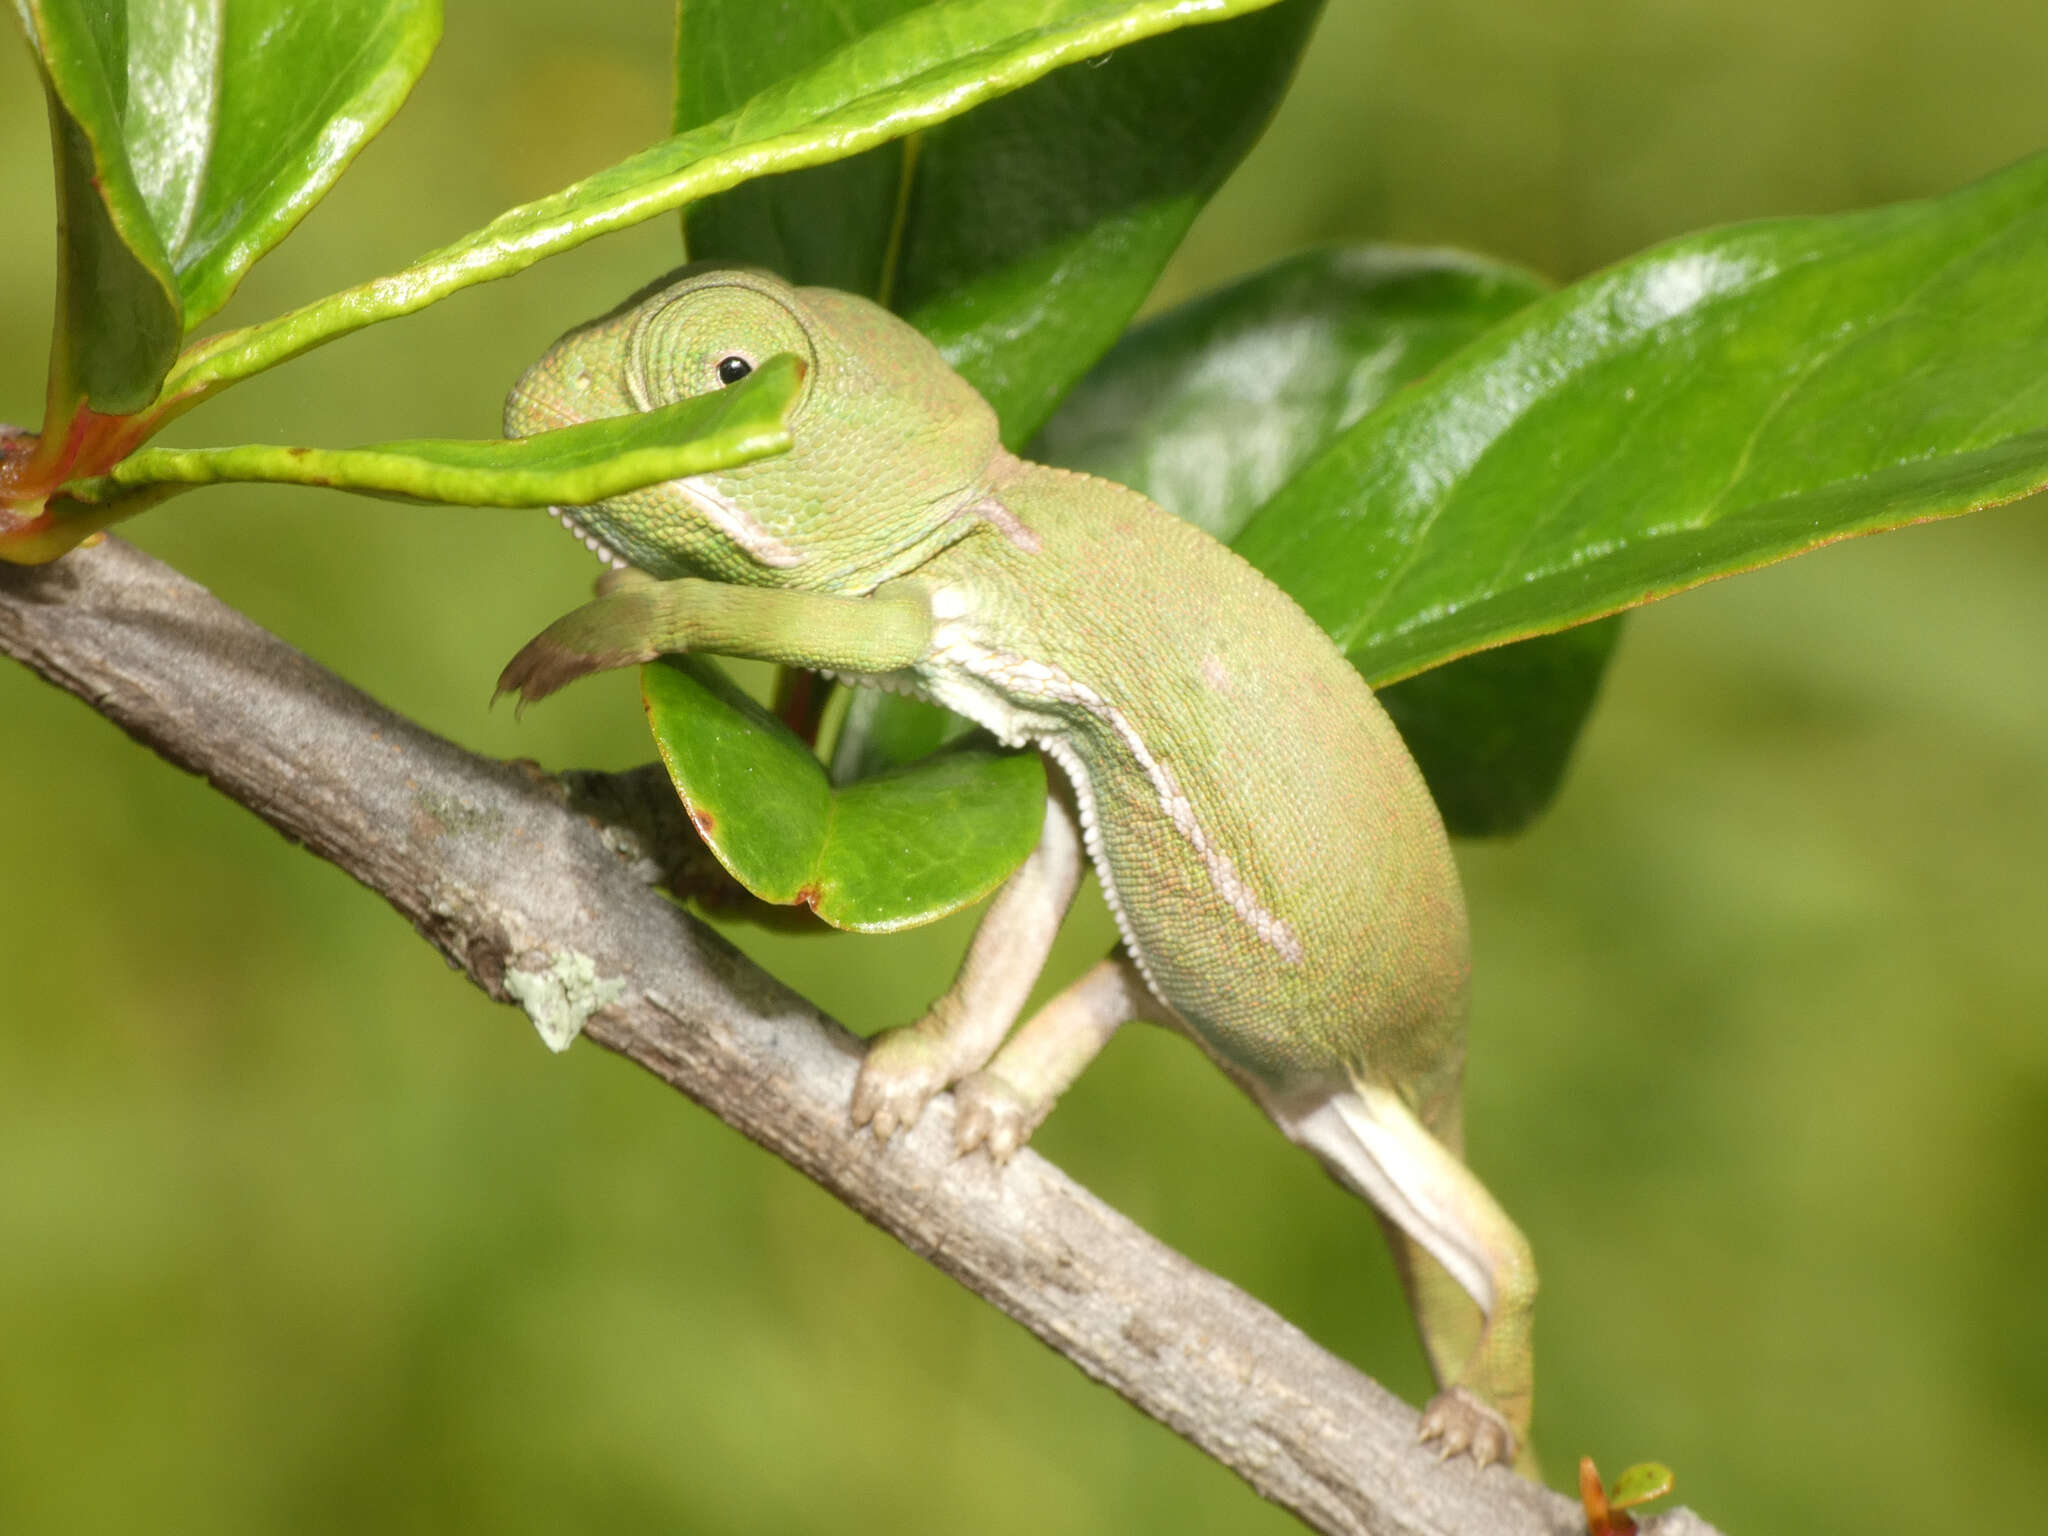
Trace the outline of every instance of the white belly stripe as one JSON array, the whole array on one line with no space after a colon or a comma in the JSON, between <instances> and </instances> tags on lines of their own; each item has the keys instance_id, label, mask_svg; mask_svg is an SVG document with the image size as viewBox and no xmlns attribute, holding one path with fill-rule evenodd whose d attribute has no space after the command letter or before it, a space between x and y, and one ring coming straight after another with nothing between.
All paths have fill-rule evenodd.
<instances>
[{"instance_id":1,"label":"white belly stripe","mask_svg":"<svg viewBox=\"0 0 2048 1536\"><path fill-rule=\"evenodd\" d=\"M1304 950L1289 926L1263 907L1226 854L1205 832L1169 765L1155 758L1123 712L1094 690L1052 664L994 651L958 633L958 626L942 623L928 665L955 668L1005 694L1075 706L1111 726L1148 778L1167 818L1198 854L1215 890L1257 936L1290 964L1301 964ZM990 700L959 695L934 678L933 698L977 720L1013 746L1029 741L1053 753L1084 798L1084 822L1093 823L1092 790L1072 749L1047 722L988 708ZM1110 879L1089 824L1089 850L1108 890ZM1116 908L1120 926L1131 940L1120 906Z\"/></svg>"}]
</instances>

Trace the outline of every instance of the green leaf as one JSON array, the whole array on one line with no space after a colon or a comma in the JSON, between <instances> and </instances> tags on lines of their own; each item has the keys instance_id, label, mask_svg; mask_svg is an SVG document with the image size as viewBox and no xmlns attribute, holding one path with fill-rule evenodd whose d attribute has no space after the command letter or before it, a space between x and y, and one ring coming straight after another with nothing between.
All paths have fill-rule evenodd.
<instances>
[{"instance_id":1,"label":"green leaf","mask_svg":"<svg viewBox=\"0 0 2048 1536\"><path fill-rule=\"evenodd\" d=\"M698 830L721 863L755 896L780 905L807 904L832 926L861 931L889 931L935 920L990 893L1031 852L1039 835L1046 791L1038 755L967 747L837 790L810 749L707 660L675 657L643 669L643 695L660 754Z\"/></svg>"},{"instance_id":2,"label":"green leaf","mask_svg":"<svg viewBox=\"0 0 2048 1536\"><path fill-rule=\"evenodd\" d=\"M130 117L130 146L144 190L175 261L188 330L221 308L253 263L282 241L397 111L428 64L442 28L441 0L156 0L132 7L138 20L152 13L155 24L135 41L150 57L131 59L131 72L147 66L162 80L162 94Z\"/></svg>"},{"instance_id":3,"label":"green leaf","mask_svg":"<svg viewBox=\"0 0 2048 1536\"><path fill-rule=\"evenodd\" d=\"M1030 456L1129 484L1225 541L1316 452L1406 384L1547 291L1538 278L1518 268L1452 252L1361 246L1307 252L1164 313L1128 334L1079 385L1028 450ZM1614 630L1541 639L1414 679L1381 696L1427 776L1448 824L1460 836L1501 835L1525 825L1553 796L1611 650ZM928 705L895 695L863 694L854 698L835 749L835 776L853 777L930 750L949 735L948 716Z\"/></svg>"},{"instance_id":4,"label":"green leaf","mask_svg":"<svg viewBox=\"0 0 2048 1536\"><path fill-rule=\"evenodd\" d=\"M73 400L81 394L102 413L130 413L149 403L171 363L183 332L220 308L252 263L284 237L402 102L440 35L439 0L141 0L99 5L80 0L19 0L23 19L43 64L56 130L64 236L57 366Z\"/></svg>"},{"instance_id":5,"label":"green leaf","mask_svg":"<svg viewBox=\"0 0 2048 1536\"><path fill-rule=\"evenodd\" d=\"M1177 32L1058 73L925 136L919 146L892 301L997 409L1007 444L1016 448L1035 434L1072 386L1124 331L1197 214L1261 134L1290 80L1322 0L1287 0L1269 10L1220 26Z\"/></svg>"},{"instance_id":6,"label":"green leaf","mask_svg":"<svg viewBox=\"0 0 2048 1536\"><path fill-rule=\"evenodd\" d=\"M62 430L81 400L103 414L127 414L148 405L173 361L184 331L173 266L129 164L122 122L128 91L125 11L113 6L87 6L80 0L43 0L21 7L22 21L39 56L48 102L57 175L59 242L56 312L50 366L50 430Z\"/></svg>"},{"instance_id":7,"label":"green leaf","mask_svg":"<svg viewBox=\"0 0 2048 1536\"><path fill-rule=\"evenodd\" d=\"M798 282L853 289L888 301L926 331L997 410L1013 447L1033 433L1069 387L1124 329L1198 211L1260 133L1292 72L1322 0L1289 1L1220 26L1181 31L1069 68L921 135L910 154L899 141L854 160L749 184L689 209L689 243L693 257L767 266ZM912 9L910 0L878 0L789 14L778 7L685 0L678 35L678 128L691 127Z\"/></svg>"},{"instance_id":8,"label":"green leaf","mask_svg":"<svg viewBox=\"0 0 2048 1536\"><path fill-rule=\"evenodd\" d=\"M803 368L796 358L781 354L733 387L643 412L610 417L510 440L410 440L345 450L254 445L188 450L156 448L139 451L118 464L105 481L126 491L252 481L309 485L423 501L506 507L588 504L667 480L731 467L786 451L791 446L787 418L798 398Z\"/></svg>"},{"instance_id":9,"label":"green leaf","mask_svg":"<svg viewBox=\"0 0 2048 1536\"><path fill-rule=\"evenodd\" d=\"M1451 834L1462 837L1505 837L1525 829L1554 800L1620 634L1621 618L1617 617L1475 654L1376 691L1420 767Z\"/></svg>"},{"instance_id":10,"label":"green leaf","mask_svg":"<svg viewBox=\"0 0 2048 1536\"><path fill-rule=\"evenodd\" d=\"M1228 544L1255 511L1336 436L1468 342L1548 292L1541 280L1521 268L1455 252L1365 245L1307 251L1160 314L1128 333L1080 384L1027 450L1033 459L1086 471L1132 487Z\"/></svg>"},{"instance_id":11,"label":"green leaf","mask_svg":"<svg viewBox=\"0 0 2048 1536\"><path fill-rule=\"evenodd\" d=\"M1671 1492L1675 1484L1674 1475L1668 1467L1659 1463L1643 1463L1630 1466L1617 1477L1608 1499L1611 1508L1618 1510L1631 1508L1664 1496Z\"/></svg>"},{"instance_id":12,"label":"green leaf","mask_svg":"<svg viewBox=\"0 0 2048 1536\"><path fill-rule=\"evenodd\" d=\"M691 259L764 267L797 284L824 286L880 298L888 288L890 247L901 201L906 140L896 139L851 158L746 183L684 209L686 240ZM678 0L673 129L686 134L734 111L759 92L819 67L833 52L926 4L928 0L845 0L835 5L764 5L751 0Z\"/></svg>"},{"instance_id":13,"label":"green leaf","mask_svg":"<svg viewBox=\"0 0 2048 1536\"><path fill-rule=\"evenodd\" d=\"M668 140L545 199L511 210L481 230L392 275L328 297L265 324L224 334L186 353L165 388L185 406L222 386L368 325L421 309L469 285L511 275L541 259L759 176L831 162L938 124L1061 67L1162 33L1262 9L1274 0L1151 0L1110 6L1102 0L936 0L834 52L813 68L754 97L736 111Z\"/></svg>"},{"instance_id":14,"label":"green leaf","mask_svg":"<svg viewBox=\"0 0 2048 1536\"><path fill-rule=\"evenodd\" d=\"M849 689L847 707L831 752L831 777L836 784L852 782L920 759L976 729L969 721L945 709L909 696L876 689Z\"/></svg>"},{"instance_id":15,"label":"green leaf","mask_svg":"<svg viewBox=\"0 0 2048 1536\"><path fill-rule=\"evenodd\" d=\"M1388 681L1501 642L1555 630L1850 536L2006 502L2048 485L2048 154L1946 197L1843 216L1762 222L1689 236L1588 279L1519 314L1346 434L1255 515L1237 546L1305 604L1371 678Z\"/></svg>"}]
</instances>

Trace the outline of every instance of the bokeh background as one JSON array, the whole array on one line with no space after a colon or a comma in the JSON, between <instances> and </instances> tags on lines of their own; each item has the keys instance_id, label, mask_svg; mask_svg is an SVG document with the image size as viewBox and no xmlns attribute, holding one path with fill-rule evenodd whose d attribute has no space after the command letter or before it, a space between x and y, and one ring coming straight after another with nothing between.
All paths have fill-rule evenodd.
<instances>
[{"instance_id":1,"label":"bokeh background","mask_svg":"<svg viewBox=\"0 0 2048 1536\"><path fill-rule=\"evenodd\" d=\"M25 673L0 666L0 1531L1178 1532L1284 1531L1289 1519L706 1115L594 1048L549 1057L521 1017L472 993L379 902ZM1675 1464L1684 1497L1732 1531L2026 1529L2048 1498L2048 874L2048 508L2027 505L1842 547L1639 614L1555 812L1514 844L1464 846L1478 954L1470 1153L1535 1242L1543 1269L1538 1438L1557 1476L1581 1453ZM1160 289L1165 303L1312 241L1364 237L1467 244L1566 278L1703 223L1938 193L2048 144L2048 20L2035 0L1336 0L1269 138L1204 217ZM480 751L616 767L650 756L628 677L592 682L518 721L484 707L502 658L588 588L586 557L538 515L404 509L309 491L219 490L135 524L135 537L375 694ZM412 103L287 246L258 268L226 319L247 320L387 268L660 135L671 17L661 0L451 0L446 42ZM1372 1223L1178 1042L1132 1031L1072 1093L1037 1144L1101 1194L1413 1399L1426 1381ZM554 334L674 261L667 219L322 352L229 394L178 429L185 442L491 433L504 385ZM0 418L34 421L47 333L51 204L40 94L19 48L0 64L0 188L13 215L0 258ZM961 921L902 937L740 942L858 1029L906 1020L941 986L968 929ZM1099 909L1081 916L1055 970L1071 975L1107 937Z\"/></svg>"}]
</instances>

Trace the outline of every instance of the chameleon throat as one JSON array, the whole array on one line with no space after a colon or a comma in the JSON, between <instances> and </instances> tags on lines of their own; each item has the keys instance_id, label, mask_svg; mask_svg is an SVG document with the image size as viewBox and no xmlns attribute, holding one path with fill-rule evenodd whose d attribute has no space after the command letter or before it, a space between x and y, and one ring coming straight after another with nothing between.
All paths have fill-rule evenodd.
<instances>
[{"instance_id":1,"label":"chameleon throat","mask_svg":"<svg viewBox=\"0 0 2048 1536\"><path fill-rule=\"evenodd\" d=\"M618 555L593 535L562 506L549 506L547 510L551 516L582 542L599 560L614 570L628 569L628 562Z\"/></svg>"},{"instance_id":2,"label":"chameleon throat","mask_svg":"<svg viewBox=\"0 0 2048 1536\"><path fill-rule=\"evenodd\" d=\"M758 563L775 568L785 568L804 563L803 553L775 536L731 500L699 479L681 478L667 482L667 487L686 498L704 518Z\"/></svg>"}]
</instances>

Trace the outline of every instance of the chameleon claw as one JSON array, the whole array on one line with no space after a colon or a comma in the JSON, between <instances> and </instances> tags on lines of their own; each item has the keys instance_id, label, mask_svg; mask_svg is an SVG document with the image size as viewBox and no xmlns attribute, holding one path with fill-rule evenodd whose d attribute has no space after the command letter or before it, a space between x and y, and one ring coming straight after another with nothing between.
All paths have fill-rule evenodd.
<instances>
[{"instance_id":1,"label":"chameleon claw","mask_svg":"<svg viewBox=\"0 0 2048 1536\"><path fill-rule=\"evenodd\" d=\"M946 1073L943 1055L934 1049L928 1037L914 1027L886 1031L871 1040L856 1083L849 1112L854 1126L870 1126L877 1140L884 1142L916 1122L930 1098L945 1086Z\"/></svg>"},{"instance_id":2,"label":"chameleon claw","mask_svg":"<svg viewBox=\"0 0 2048 1536\"><path fill-rule=\"evenodd\" d=\"M963 1096L959 1098L956 1119L955 1154L964 1158L977 1148L985 1145L992 1160L1001 1162L997 1147L990 1137L992 1128L988 1116Z\"/></svg>"},{"instance_id":3,"label":"chameleon claw","mask_svg":"<svg viewBox=\"0 0 2048 1536\"><path fill-rule=\"evenodd\" d=\"M956 1109L956 1154L963 1156L980 1147L998 1167L1006 1165L1027 1140L1043 1116L1043 1109L1036 1112L1025 1097L993 1071L983 1070L969 1075L955 1086Z\"/></svg>"},{"instance_id":4,"label":"chameleon claw","mask_svg":"<svg viewBox=\"0 0 2048 1536\"><path fill-rule=\"evenodd\" d=\"M492 702L507 694L517 695L519 709L548 695L583 673L570 661L566 664L561 654L543 635L530 642L506 665L497 682Z\"/></svg>"},{"instance_id":5,"label":"chameleon claw","mask_svg":"<svg viewBox=\"0 0 2048 1536\"><path fill-rule=\"evenodd\" d=\"M564 646L554 635L555 626L528 643L505 667L496 685L492 701L508 693L518 694L521 709L590 674L653 659L652 651L578 651Z\"/></svg>"},{"instance_id":6,"label":"chameleon claw","mask_svg":"<svg viewBox=\"0 0 2048 1536\"><path fill-rule=\"evenodd\" d=\"M1434 1398L1424 1412L1418 1428L1418 1442L1438 1444L1440 1462L1468 1452L1482 1469L1496 1462L1511 1462L1515 1451L1514 1435L1502 1417L1466 1387L1452 1387Z\"/></svg>"},{"instance_id":7,"label":"chameleon claw","mask_svg":"<svg viewBox=\"0 0 2048 1536\"><path fill-rule=\"evenodd\" d=\"M494 698L505 693L519 693L523 703L532 703L587 675L654 659L665 648L655 640L662 625L662 596L656 583L632 582L559 618L512 657L499 678Z\"/></svg>"}]
</instances>

